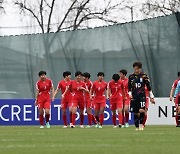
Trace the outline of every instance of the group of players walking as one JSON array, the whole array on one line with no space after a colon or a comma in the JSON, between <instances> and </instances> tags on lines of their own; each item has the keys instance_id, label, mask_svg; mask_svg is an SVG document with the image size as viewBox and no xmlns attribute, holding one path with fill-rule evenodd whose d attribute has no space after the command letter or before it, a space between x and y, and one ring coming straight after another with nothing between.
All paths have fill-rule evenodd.
<instances>
[{"instance_id":1,"label":"group of players walking","mask_svg":"<svg viewBox=\"0 0 180 154\"><path fill-rule=\"evenodd\" d=\"M129 78L126 77L127 71L123 69L118 73L112 75L112 80L107 83L104 80L104 73L100 71L97 75L97 80L93 84L90 80L91 75L87 72L83 73L78 70L75 74L75 80L71 80L71 73L68 71L64 72L63 75L64 79L59 82L56 90L54 90L53 84L51 80L46 77L46 71L39 71L39 76L40 78L36 85L37 91L35 105L38 105L39 113L40 128L44 128L44 113L45 111L46 127L50 128L49 120L50 114L50 108L51 98L53 102L59 90L61 93L61 107L63 120L64 124L64 128L68 128L67 117L67 108L69 108L70 118L70 127L73 128L75 127L75 121L76 117L77 109L79 109L80 119L80 127L84 128L83 124L84 120L84 109L86 108L87 113L88 117L88 126L85 127L90 129L94 123L96 128L102 128L104 120L104 111L106 107L106 99L110 100L110 108L112 112L112 116L113 128L117 128L116 118L118 112L118 128L129 127L128 120L129 122L129 111L134 112L134 121L136 130L143 130L146 122L149 102L155 103L153 94L151 88L150 81L147 75L141 71L142 67L142 62L135 62L133 65L134 73L129 76ZM49 93L52 92L52 95Z\"/></svg>"}]
</instances>

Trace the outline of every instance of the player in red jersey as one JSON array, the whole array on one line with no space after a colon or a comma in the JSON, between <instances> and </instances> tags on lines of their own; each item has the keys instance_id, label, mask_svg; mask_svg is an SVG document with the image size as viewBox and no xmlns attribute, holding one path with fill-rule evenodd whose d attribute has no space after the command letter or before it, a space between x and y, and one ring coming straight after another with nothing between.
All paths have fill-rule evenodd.
<instances>
[{"instance_id":1,"label":"player in red jersey","mask_svg":"<svg viewBox=\"0 0 180 154\"><path fill-rule=\"evenodd\" d=\"M71 128L74 128L75 126L75 122L77 109L79 106L80 112L80 127L83 128L84 128L83 124L84 118L84 102L85 104L84 92L85 92L89 93L88 89L87 89L85 84L82 80L82 73L79 71L78 70L75 74L76 79L72 81L71 82L71 83L69 87L71 91L72 95L71 103L72 109L72 123Z\"/></svg>"},{"instance_id":2,"label":"player in red jersey","mask_svg":"<svg viewBox=\"0 0 180 154\"><path fill-rule=\"evenodd\" d=\"M71 93L69 89L69 88L71 81L71 72L67 71L62 73L64 74L63 75L64 79L60 81L59 82L57 88L54 93L53 97L52 98L53 101L54 99L60 89L61 91L62 96L61 103L62 115L64 123L64 127L62 128L66 128L68 127L67 124L68 126L67 122L67 118L66 113L67 107L69 107L70 115L70 125L72 122L72 118L71 120L72 115L71 108ZM64 94L67 89L67 91L65 95Z\"/></svg>"},{"instance_id":3,"label":"player in red jersey","mask_svg":"<svg viewBox=\"0 0 180 154\"><path fill-rule=\"evenodd\" d=\"M180 72L177 73L178 77L173 83L170 93L170 101L173 101L173 94L176 88L178 83L180 80ZM176 105L176 114L175 118L176 122L176 126L179 126L180 125L178 121L178 108ZM176 99L174 99L174 103L176 104Z\"/></svg>"},{"instance_id":4,"label":"player in red jersey","mask_svg":"<svg viewBox=\"0 0 180 154\"><path fill-rule=\"evenodd\" d=\"M115 74L112 76L112 80L108 83L107 90L107 99L111 100L110 101L110 107L112 112L112 116L113 126L114 124L113 128L117 128L116 123L116 110L118 111L119 127L120 128L121 128L123 120L122 117L123 119L122 112L123 108L123 104L124 90L123 83L119 80L120 78L119 74Z\"/></svg>"},{"instance_id":5,"label":"player in red jersey","mask_svg":"<svg viewBox=\"0 0 180 154\"><path fill-rule=\"evenodd\" d=\"M46 73L45 71L41 71L39 72L39 76L40 78L38 82L37 80L36 87L37 91L35 103L36 107L38 105L39 112L39 116L40 126L41 124L40 128L44 128L44 112L45 110L46 127L49 128L50 128L49 120L50 114L50 101L51 103L50 93L52 90L52 96L54 93L54 89L52 81L50 79L46 78Z\"/></svg>"},{"instance_id":6,"label":"player in red jersey","mask_svg":"<svg viewBox=\"0 0 180 154\"><path fill-rule=\"evenodd\" d=\"M96 125L97 123L97 122L93 114L92 115L93 102L90 98L90 93L85 93L85 102L88 118L88 123L89 125L85 128L90 128L92 127L92 123L93 121ZM90 90L92 87L92 82L90 80L91 75L87 72L85 72L84 74L83 72L84 81L86 86L89 91L90 91Z\"/></svg>"},{"instance_id":7,"label":"player in red jersey","mask_svg":"<svg viewBox=\"0 0 180 154\"><path fill-rule=\"evenodd\" d=\"M148 90L147 86L145 86L145 90L146 100L145 109L145 113L143 122L143 126L144 128L147 120L147 114L149 107L150 102L153 104L155 104L155 102L154 98L150 98L150 94ZM154 95L154 94L153 93L153 95Z\"/></svg>"},{"instance_id":8,"label":"player in red jersey","mask_svg":"<svg viewBox=\"0 0 180 154\"><path fill-rule=\"evenodd\" d=\"M98 128L102 128L102 127L104 120L104 112L106 105L106 101L105 92L107 88L107 83L103 80L104 76L104 73L102 72L100 72L97 74L98 80L94 82L92 87L91 90L91 100L93 95L94 95L94 100L93 98L94 103L95 115L97 121L100 122L100 125L97 124L96 127ZM100 118L99 116L100 114Z\"/></svg>"},{"instance_id":9,"label":"player in red jersey","mask_svg":"<svg viewBox=\"0 0 180 154\"><path fill-rule=\"evenodd\" d=\"M123 122L122 129L123 127L128 128L129 126L129 114L130 98L128 92L128 78L126 77L127 73L127 70L123 69L119 71L120 75L120 79L123 84L125 93L125 96L123 98L123 114L122 112L123 116Z\"/></svg>"}]
</instances>

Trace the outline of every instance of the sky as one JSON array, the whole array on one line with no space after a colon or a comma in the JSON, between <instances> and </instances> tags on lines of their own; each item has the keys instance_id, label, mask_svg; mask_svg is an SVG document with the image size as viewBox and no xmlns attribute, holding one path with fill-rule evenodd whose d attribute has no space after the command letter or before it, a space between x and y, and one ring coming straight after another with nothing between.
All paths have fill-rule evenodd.
<instances>
[{"instance_id":1,"label":"sky","mask_svg":"<svg viewBox=\"0 0 180 154\"><path fill-rule=\"evenodd\" d=\"M15 5L14 7L12 0L5 0L4 6L5 10L6 13L0 15L0 34L1 36L8 35L15 35L26 34L39 33L41 32L37 25L37 23L31 18L20 15L19 7L18 9ZM146 18L138 11L141 4L147 0L132 0L132 3L124 3L124 5L133 6L134 6L134 21L139 20L143 20L141 19ZM126 9L121 12L112 12L111 15L113 17L117 17L119 23L122 23L131 21L131 13L130 9ZM93 20L89 23L90 27L95 27L102 26L106 23L94 21ZM97 7L103 7L105 4L104 0L92 0L93 3L97 5ZM60 5L60 1L58 1L58 2L62 9L60 10L66 10L66 6L68 5L67 0L62 0ZM53 23L55 24L62 19L56 19L58 20L52 19L54 20ZM38 1L36 0L26 0L29 1L33 4L34 3ZM116 4L118 0L112 0L112 4ZM59 12L56 14L60 14L63 12Z\"/></svg>"}]
</instances>

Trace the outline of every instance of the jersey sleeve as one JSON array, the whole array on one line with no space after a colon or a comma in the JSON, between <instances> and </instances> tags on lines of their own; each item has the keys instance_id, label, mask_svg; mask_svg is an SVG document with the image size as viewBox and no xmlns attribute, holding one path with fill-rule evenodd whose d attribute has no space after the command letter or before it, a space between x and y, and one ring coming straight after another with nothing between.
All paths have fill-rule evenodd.
<instances>
[{"instance_id":1,"label":"jersey sleeve","mask_svg":"<svg viewBox=\"0 0 180 154\"><path fill-rule=\"evenodd\" d=\"M62 88L62 84L63 83L59 82L57 88L57 89L61 89Z\"/></svg>"},{"instance_id":2,"label":"jersey sleeve","mask_svg":"<svg viewBox=\"0 0 180 154\"><path fill-rule=\"evenodd\" d=\"M107 89L111 89L111 81L109 81L107 85Z\"/></svg>"},{"instance_id":3,"label":"jersey sleeve","mask_svg":"<svg viewBox=\"0 0 180 154\"><path fill-rule=\"evenodd\" d=\"M148 91L151 91L151 85L149 77L148 78L147 74L143 74L143 79L145 83L145 84L147 87Z\"/></svg>"},{"instance_id":4,"label":"jersey sleeve","mask_svg":"<svg viewBox=\"0 0 180 154\"><path fill-rule=\"evenodd\" d=\"M174 88L174 90L177 86L177 82L178 84L177 80L173 82L172 88Z\"/></svg>"},{"instance_id":5,"label":"jersey sleeve","mask_svg":"<svg viewBox=\"0 0 180 154\"><path fill-rule=\"evenodd\" d=\"M39 90L39 82L37 82L36 85L36 89Z\"/></svg>"}]
</instances>

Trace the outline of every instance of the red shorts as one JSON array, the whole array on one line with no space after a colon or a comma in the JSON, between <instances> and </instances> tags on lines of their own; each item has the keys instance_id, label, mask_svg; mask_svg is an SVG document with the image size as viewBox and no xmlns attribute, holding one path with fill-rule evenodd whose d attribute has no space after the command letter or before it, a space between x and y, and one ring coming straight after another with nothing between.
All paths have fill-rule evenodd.
<instances>
[{"instance_id":1,"label":"red shorts","mask_svg":"<svg viewBox=\"0 0 180 154\"><path fill-rule=\"evenodd\" d=\"M71 101L69 99L65 98L61 99L61 109L62 109L66 110L68 106L69 108L71 105Z\"/></svg>"},{"instance_id":2,"label":"red shorts","mask_svg":"<svg viewBox=\"0 0 180 154\"><path fill-rule=\"evenodd\" d=\"M106 103L105 102L103 103L94 103L94 110L98 110L99 112L100 108L105 108L106 107Z\"/></svg>"},{"instance_id":3,"label":"red shorts","mask_svg":"<svg viewBox=\"0 0 180 154\"><path fill-rule=\"evenodd\" d=\"M123 106L127 106L125 105L129 106L131 101L129 97L128 98L123 100Z\"/></svg>"},{"instance_id":4,"label":"red shorts","mask_svg":"<svg viewBox=\"0 0 180 154\"><path fill-rule=\"evenodd\" d=\"M84 100L85 99L72 99L71 104L72 107L77 107L82 110L84 110L84 105L85 107L84 103L85 105Z\"/></svg>"},{"instance_id":5,"label":"red shorts","mask_svg":"<svg viewBox=\"0 0 180 154\"><path fill-rule=\"evenodd\" d=\"M148 97L146 97L146 99L145 108L148 109L149 107L150 102L150 98Z\"/></svg>"},{"instance_id":6,"label":"red shorts","mask_svg":"<svg viewBox=\"0 0 180 154\"><path fill-rule=\"evenodd\" d=\"M50 97L49 95L42 95L38 96L38 100L37 98L38 104L38 108L41 109L50 109L51 102Z\"/></svg>"},{"instance_id":7,"label":"red shorts","mask_svg":"<svg viewBox=\"0 0 180 154\"><path fill-rule=\"evenodd\" d=\"M122 101L112 102L110 100L110 108L111 110L115 110L121 108L123 108L123 102Z\"/></svg>"},{"instance_id":8,"label":"red shorts","mask_svg":"<svg viewBox=\"0 0 180 154\"><path fill-rule=\"evenodd\" d=\"M93 108L93 104L91 100L89 99L88 99L85 101L86 109L91 108Z\"/></svg>"}]
</instances>

